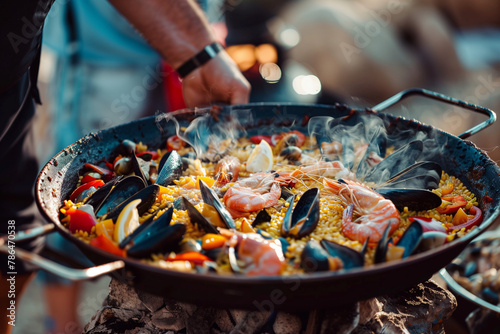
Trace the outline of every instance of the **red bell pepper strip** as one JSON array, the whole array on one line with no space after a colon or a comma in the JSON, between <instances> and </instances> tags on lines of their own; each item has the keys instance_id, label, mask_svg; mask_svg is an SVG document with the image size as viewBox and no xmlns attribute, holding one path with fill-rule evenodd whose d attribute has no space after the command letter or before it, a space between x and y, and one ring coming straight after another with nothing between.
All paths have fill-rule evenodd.
<instances>
[{"instance_id":1,"label":"red bell pepper strip","mask_svg":"<svg viewBox=\"0 0 500 334\"><path fill-rule=\"evenodd\" d=\"M469 211L470 213L474 215L474 217L466 222L462 224L451 227L450 229L454 230L458 230L463 228L468 229L472 228L473 226L477 226L483 221L483 217L482 212L478 207L474 206L472 206Z\"/></svg>"},{"instance_id":2,"label":"red bell pepper strip","mask_svg":"<svg viewBox=\"0 0 500 334\"><path fill-rule=\"evenodd\" d=\"M100 174L96 174L100 177L95 177L90 174L85 174L81 180L81 183L84 184L93 181L102 179Z\"/></svg>"},{"instance_id":3,"label":"red bell pepper strip","mask_svg":"<svg viewBox=\"0 0 500 334\"><path fill-rule=\"evenodd\" d=\"M459 208L467 206L467 202L462 196L458 195L456 196L450 196L442 197L443 203L442 205L437 208L437 211L441 214L448 214L457 212Z\"/></svg>"},{"instance_id":4,"label":"red bell pepper strip","mask_svg":"<svg viewBox=\"0 0 500 334\"><path fill-rule=\"evenodd\" d=\"M111 175L113 172L113 170L112 170L91 164L88 163L83 166L86 168L93 170L101 175ZM106 166L108 166L107 163Z\"/></svg>"},{"instance_id":5,"label":"red bell pepper strip","mask_svg":"<svg viewBox=\"0 0 500 334\"><path fill-rule=\"evenodd\" d=\"M188 252L180 254L178 254L174 257L169 257L164 260L166 261L189 261L195 264L196 265L201 265L206 261L212 261L210 258L198 252L192 251L193 252Z\"/></svg>"},{"instance_id":6,"label":"red bell pepper strip","mask_svg":"<svg viewBox=\"0 0 500 334\"><path fill-rule=\"evenodd\" d=\"M179 137L176 135L172 136L167 139L167 149L168 151L175 150L179 150L184 147L186 143Z\"/></svg>"},{"instance_id":7,"label":"red bell pepper strip","mask_svg":"<svg viewBox=\"0 0 500 334\"><path fill-rule=\"evenodd\" d=\"M101 187L104 185L104 181L102 180L94 180L96 181L91 181L87 183L81 185L73 191L71 195L70 196L70 200L74 202L77 197L84 191L90 188L91 187L95 187L96 189Z\"/></svg>"},{"instance_id":8,"label":"red bell pepper strip","mask_svg":"<svg viewBox=\"0 0 500 334\"><path fill-rule=\"evenodd\" d=\"M125 257L125 251L124 249L120 249L113 241L106 236L106 234L101 234L101 235L93 239L91 239L90 244L91 245L113 254L120 256Z\"/></svg>"},{"instance_id":9,"label":"red bell pepper strip","mask_svg":"<svg viewBox=\"0 0 500 334\"><path fill-rule=\"evenodd\" d=\"M422 226L424 234L425 232L436 231L446 233L448 233L447 232L446 228L442 225L442 223L432 218L422 217L409 217L410 222L418 221L417 222Z\"/></svg>"},{"instance_id":10,"label":"red bell pepper strip","mask_svg":"<svg viewBox=\"0 0 500 334\"><path fill-rule=\"evenodd\" d=\"M250 140L255 144L259 144L262 140L266 141L269 145L273 146L274 145L273 143L270 135L257 135L250 137Z\"/></svg>"},{"instance_id":11,"label":"red bell pepper strip","mask_svg":"<svg viewBox=\"0 0 500 334\"><path fill-rule=\"evenodd\" d=\"M70 208L66 213L69 217L69 230L73 233L80 230L85 232L90 233L93 226L97 224L96 219L90 214L84 211L74 208Z\"/></svg>"}]
</instances>

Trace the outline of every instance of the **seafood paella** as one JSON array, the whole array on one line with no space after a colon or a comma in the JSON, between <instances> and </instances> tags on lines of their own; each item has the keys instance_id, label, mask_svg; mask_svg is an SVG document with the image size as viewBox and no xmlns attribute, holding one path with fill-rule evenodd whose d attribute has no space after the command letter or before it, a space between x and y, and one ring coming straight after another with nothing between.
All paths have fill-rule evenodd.
<instances>
[{"instance_id":1,"label":"seafood paella","mask_svg":"<svg viewBox=\"0 0 500 334\"><path fill-rule=\"evenodd\" d=\"M290 275L324 271L346 270L404 258L416 253L439 247L463 236L482 222L482 213L475 196L458 179L442 170L439 164L426 160L424 152L429 146L425 139L419 138L399 146L387 134L376 131L362 131L363 135L352 135L354 129L319 116L315 123L311 118L308 134L293 130L255 136L237 135L197 136L195 141L187 129L181 129L160 148L129 140L122 141L113 155L85 165L80 172L78 183L60 210L62 223L77 237L93 246L116 255L139 259L151 265L167 269L192 272L255 276Z\"/></svg>"}]
</instances>

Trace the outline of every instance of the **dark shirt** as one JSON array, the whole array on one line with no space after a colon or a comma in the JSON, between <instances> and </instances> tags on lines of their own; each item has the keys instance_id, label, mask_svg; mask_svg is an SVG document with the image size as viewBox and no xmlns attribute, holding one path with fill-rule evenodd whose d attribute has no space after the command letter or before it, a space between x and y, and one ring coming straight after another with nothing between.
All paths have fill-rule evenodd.
<instances>
[{"instance_id":1,"label":"dark shirt","mask_svg":"<svg viewBox=\"0 0 500 334\"><path fill-rule=\"evenodd\" d=\"M0 93L5 91L12 86L25 74L28 69L32 68L31 72L32 78L36 78L38 70L38 61L41 47L42 29L45 18L54 0L1 0L0 6Z\"/></svg>"}]
</instances>

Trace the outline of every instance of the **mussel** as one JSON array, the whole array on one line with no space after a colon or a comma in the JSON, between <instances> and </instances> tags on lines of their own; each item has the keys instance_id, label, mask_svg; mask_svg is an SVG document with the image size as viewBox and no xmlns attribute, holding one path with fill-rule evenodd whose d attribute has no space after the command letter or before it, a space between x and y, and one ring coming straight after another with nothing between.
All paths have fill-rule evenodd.
<instances>
[{"instance_id":1,"label":"mussel","mask_svg":"<svg viewBox=\"0 0 500 334\"><path fill-rule=\"evenodd\" d=\"M196 208L194 205L189 202L189 200L184 197L182 197L182 204L187 211L191 221L191 223L196 224L203 230L207 233L219 234L220 233L215 226L210 223Z\"/></svg>"},{"instance_id":2,"label":"mussel","mask_svg":"<svg viewBox=\"0 0 500 334\"><path fill-rule=\"evenodd\" d=\"M291 236L299 239L311 233L316 227L319 221L320 212L319 207L320 198L319 197L319 188L311 188L304 193L293 209L293 204L295 199L295 195L288 198L287 202L289 205L284 217L281 230L282 236Z\"/></svg>"},{"instance_id":3,"label":"mussel","mask_svg":"<svg viewBox=\"0 0 500 334\"><path fill-rule=\"evenodd\" d=\"M228 229L235 229L236 227L233 219L218 197L216 193L211 189L200 178L199 182L199 186L202 198L205 204L207 204L215 208L223 222Z\"/></svg>"},{"instance_id":4,"label":"mussel","mask_svg":"<svg viewBox=\"0 0 500 334\"><path fill-rule=\"evenodd\" d=\"M129 176L122 179L118 182L115 185L109 192L105 198L95 210L97 218L107 213L120 204L138 192L146 187L143 179L137 176Z\"/></svg>"},{"instance_id":5,"label":"mussel","mask_svg":"<svg viewBox=\"0 0 500 334\"><path fill-rule=\"evenodd\" d=\"M301 266L306 272L327 271L331 270L350 269L364 266L364 251L360 252L350 248L325 239L322 239L320 243L312 238L306 245L301 254ZM366 242L365 245L363 249L366 249Z\"/></svg>"},{"instance_id":6,"label":"mussel","mask_svg":"<svg viewBox=\"0 0 500 334\"><path fill-rule=\"evenodd\" d=\"M406 173L405 168L408 166L413 166L423 150L423 142L419 140L415 140L401 147L385 158L379 163L369 170L363 178L364 182L374 182L378 184L383 180L387 180L398 173ZM421 188L420 186L415 188Z\"/></svg>"},{"instance_id":7,"label":"mussel","mask_svg":"<svg viewBox=\"0 0 500 334\"><path fill-rule=\"evenodd\" d=\"M388 233L388 229L386 229L383 236L379 242L376 249L374 261L376 263L382 263L393 259L388 257L388 252L390 247L398 247L400 250L400 255L396 258L406 258L416 253L419 246L423 238L423 229L421 225L417 222L413 222L406 230L399 240L396 245L392 245L392 238L389 238Z\"/></svg>"},{"instance_id":8,"label":"mussel","mask_svg":"<svg viewBox=\"0 0 500 334\"><path fill-rule=\"evenodd\" d=\"M183 224L178 224L170 225L173 212L173 207L170 207L165 213L151 223L133 238L129 242L127 246L127 255L134 258L144 258L149 256L154 253L164 253L176 250L186 231L186 226Z\"/></svg>"},{"instance_id":9,"label":"mussel","mask_svg":"<svg viewBox=\"0 0 500 334\"><path fill-rule=\"evenodd\" d=\"M402 211L406 207L410 210L420 211L423 210L430 210L435 208L441 205L442 201L440 197L436 194L431 191L422 189L408 189L386 188L380 188L375 190L384 197L392 201L398 210Z\"/></svg>"},{"instance_id":10,"label":"mussel","mask_svg":"<svg viewBox=\"0 0 500 334\"><path fill-rule=\"evenodd\" d=\"M160 190L158 185L150 185L134 194L134 195L128 198L112 209L106 214L106 219L115 219L120 213L127 204L134 200L139 199L142 201L137 207L138 213L141 217L155 202Z\"/></svg>"},{"instance_id":11,"label":"mussel","mask_svg":"<svg viewBox=\"0 0 500 334\"><path fill-rule=\"evenodd\" d=\"M181 176L182 172L183 164L182 160L177 151L173 150L166 153L162 158L159 165L159 171L158 176L156 180L156 184L163 186L168 186L173 180L177 179Z\"/></svg>"}]
</instances>

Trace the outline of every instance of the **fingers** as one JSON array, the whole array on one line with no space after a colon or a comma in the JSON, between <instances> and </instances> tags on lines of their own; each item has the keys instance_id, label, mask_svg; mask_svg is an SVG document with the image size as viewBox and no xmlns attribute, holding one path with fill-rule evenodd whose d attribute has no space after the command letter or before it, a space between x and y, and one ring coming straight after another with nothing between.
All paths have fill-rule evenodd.
<instances>
[{"instance_id":1,"label":"fingers","mask_svg":"<svg viewBox=\"0 0 500 334\"><path fill-rule=\"evenodd\" d=\"M183 80L183 85L185 102L188 107L205 106L216 103L239 104L249 103L250 85L229 57L224 54L222 57L218 57L213 59L203 66L195 70Z\"/></svg>"}]
</instances>

